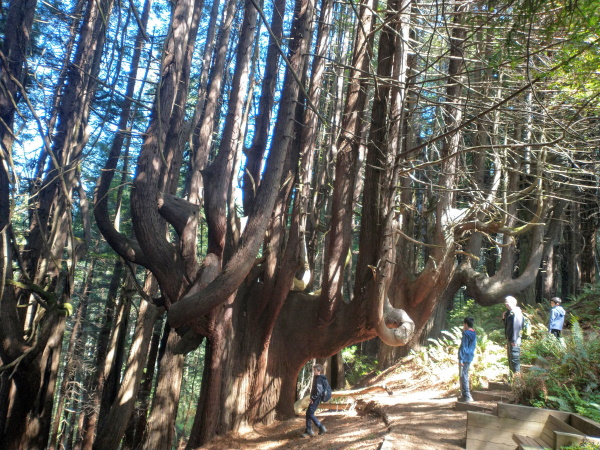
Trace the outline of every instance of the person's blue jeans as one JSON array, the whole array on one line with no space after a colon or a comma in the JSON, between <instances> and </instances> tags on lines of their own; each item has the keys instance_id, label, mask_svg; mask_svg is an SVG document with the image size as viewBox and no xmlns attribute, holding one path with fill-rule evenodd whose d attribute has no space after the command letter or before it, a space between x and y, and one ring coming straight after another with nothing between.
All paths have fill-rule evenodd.
<instances>
[{"instance_id":1,"label":"person's blue jeans","mask_svg":"<svg viewBox=\"0 0 600 450\"><path fill-rule=\"evenodd\" d=\"M470 389L469 382L469 373L470 363L465 363L461 366L459 362L459 375L461 394L464 399L471 399Z\"/></svg>"},{"instance_id":2,"label":"person's blue jeans","mask_svg":"<svg viewBox=\"0 0 600 450\"><path fill-rule=\"evenodd\" d=\"M307 433L312 431L312 421L316 426L316 427L320 429L322 425L320 421L316 418L315 413L320 403L320 398L312 402L308 407L306 413L306 431Z\"/></svg>"},{"instance_id":3,"label":"person's blue jeans","mask_svg":"<svg viewBox=\"0 0 600 450\"><path fill-rule=\"evenodd\" d=\"M520 346L517 345L513 346L510 342L507 344L508 354L508 358L509 368L511 375L514 373L520 372Z\"/></svg>"}]
</instances>

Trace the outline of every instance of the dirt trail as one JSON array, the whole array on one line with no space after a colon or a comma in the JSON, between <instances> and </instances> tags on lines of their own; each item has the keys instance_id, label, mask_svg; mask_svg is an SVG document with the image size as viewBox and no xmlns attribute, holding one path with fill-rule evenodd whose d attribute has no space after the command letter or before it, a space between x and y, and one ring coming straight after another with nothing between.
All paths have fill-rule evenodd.
<instances>
[{"instance_id":1,"label":"dirt trail","mask_svg":"<svg viewBox=\"0 0 600 450\"><path fill-rule=\"evenodd\" d=\"M380 393L368 394L361 398L362 408L344 412L319 412L317 415L329 431L326 435L304 439L300 437L305 425L304 416L299 417L264 427L259 427L241 436L220 438L201 448L206 450L247 449L265 450L278 449L308 449L355 450L378 449L427 450L464 449L466 440L466 412L454 411L457 392L448 390L423 376L416 382L415 372L398 367L371 383L385 382L394 394Z\"/></svg>"}]
</instances>

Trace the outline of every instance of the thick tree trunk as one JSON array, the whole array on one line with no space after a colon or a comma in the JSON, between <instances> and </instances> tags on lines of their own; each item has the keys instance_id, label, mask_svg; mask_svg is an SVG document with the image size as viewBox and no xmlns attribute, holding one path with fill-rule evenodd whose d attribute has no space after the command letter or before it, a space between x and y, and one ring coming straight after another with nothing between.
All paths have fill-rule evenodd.
<instances>
[{"instance_id":1,"label":"thick tree trunk","mask_svg":"<svg viewBox=\"0 0 600 450\"><path fill-rule=\"evenodd\" d=\"M6 280L13 277L12 272L13 263L10 232L11 228L11 187L15 181L10 174L14 136L13 131L14 117L20 89L18 85L24 85L26 55L29 50L36 0L20 1L9 1L6 21L11 24L5 28L2 50L3 57L0 63L0 78L3 88L0 92L0 261L0 338L2 342L0 346L0 360L2 365L8 364L19 356L19 351L24 350L22 336L16 323L11 325L4 321L18 319L15 311L6 310L15 307L13 292L5 292ZM4 371L0 375L0 446L6 446L10 442L16 442L13 437L5 436L7 420L10 424L10 391L12 382L8 376L8 372ZM31 400L29 395L25 398ZM15 434L9 430L9 434Z\"/></svg>"},{"instance_id":2,"label":"thick tree trunk","mask_svg":"<svg viewBox=\"0 0 600 450\"><path fill-rule=\"evenodd\" d=\"M62 341L65 325L65 318L62 317L57 320L52 332L51 336L47 343L42 356L42 365L39 370L43 374L41 381L38 396L42 397L36 401L43 407L28 415L27 428L24 437L28 449L35 450L43 450L47 448L50 431L52 415L52 411L59 364L62 351Z\"/></svg>"},{"instance_id":3,"label":"thick tree trunk","mask_svg":"<svg viewBox=\"0 0 600 450\"><path fill-rule=\"evenodd\" d=\"M272 325L281 306L281 302L271 306L262 320L262 307L257 311L249 311L246 317L254 321L264 321L262 327L253 328L253 340L246 339L242 344L243 334L237 326L232 326L232 317L239 317L241 312L237 306L238 314L234 314L231 308L217 307L211 315L211 333L208 339L207 358L201 396L188 448L192 448L210 439L216 434L239 429L249 423L248 412L252 411L251 398L259 398L261 402L259 411L252 414L263 415L264 420L273 420L277 393L267 401L268 395L255 396L251 390L259 390L271 385L268 378L263 380L264 368L258 371L258 381L251 376L259 360L270 361L269 350ZM263 215L272 211L277 191L275 187L279 182L283 168L283 163L293 126L299 87L290 70L297 74L302 73L303 69L313 8L310 0L297 3L288 58L291 65L287 73L272 145L278 152L270 152L267 164L268 169L257 197L254 209L246 227L242 241L248 235L247 249L243 244L236 252L221 275L207 289L218 286L217 281L222 277L230 283L228 290L221 293L221 299L224 292L234 292L241 283L240 275L245 276L251 268L252 258L255 254L267 225L268 216ZM241 360L233 356L236 346L259 345L250 354L251 361L240 366ZM180 314L187 310L182 306L196 301L191 298L186 302L180 301L171 308L170 319L178 323ZM209 407L217 402L223 404L223 398L236 398L237 408L225 407L219 410ZM245 376L231 377L231 373L240 372L239 367L244 367ZM232 280L229 267L236 268L238 274ZM233 302L235 296L231 295L226 304ZM235 337L230 334L235 330Z\"/></svg>"}]
</instances>

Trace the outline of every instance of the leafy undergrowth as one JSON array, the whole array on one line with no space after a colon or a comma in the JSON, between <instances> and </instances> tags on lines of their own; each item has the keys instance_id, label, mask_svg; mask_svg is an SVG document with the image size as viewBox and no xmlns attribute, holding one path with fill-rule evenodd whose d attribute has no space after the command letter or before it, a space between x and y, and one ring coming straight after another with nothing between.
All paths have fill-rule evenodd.
<instances>
[{"instance_id":1,"label":"leafy undergrowth","mask_svg":"<svg viewBox=\"0 0 600 450\"><path fill-rule=\"evenodd\" d=\"M519 378L515 379L514 390L518 400L523 403L541 407L558 409L564 411L577 413L596 421L600 421L600 334L598 327L600 320L600 312L598 308L598 299L600 295L600 286L586 288L582 293L564 306L567 312L567 319L560 340L547 333L546 325L548 318L547 307L539 306L526 311L537 323L533 338L524 342L522 361L532 366Z\"/></svg>"},{"instance_id":2,"label":"leafy undergrowth","mask_svg":"<svg viewBox=\"0 0 600 450\"><path fill-rule=\"evenodd\" d=\"M521 361L523 370L521 374L513 379L512 385L515 401L522 404L577 413L600 422L600 332L598 328L600 317L598 302L600 286L586 288L583 293L565 305L567 319L562 337L558 339L547 332L549 305L543 304L522 308L532 324L532 337L522 341ZM458 384L457 355L461 338L463 317L475 316L478 341L476 356L470 372L472 389L485 388L488 381L508 379L507 359L502 323L499 319L503 310L503 304L492 307L482 307L468 301L451 312L448 318L450 329L442 332L442 337L430 340L429 345L412 353L418 366L432 377L449 387Z\"/></svg>"},{"instance_id":3,"label":"leafy undergrowth","mask_svg":"<svg viewBox=\"0 0 600 450\"><path fill-rule=\"evenodd\" d=\"M449 330L442 331L442 337L438 339L431 339L428 346L412 352L416 364L434 380L449 389L458 385L458 352L462 335L462 329L456 326ZM490 339L487 333L481 329L477 329L477 341L476 354L470 369L470 377L472 390L486 388L489 381L500 380L506 372L506 363L505 348Z\"/></svg>"},{"instance_id":4,"label":"leafy undergrowth","mask_svg":"<svg viewBox=\"0 0 600 450\"><path fill-rule=\"evenodd\" d=\"M588 441L585 441L578 445L577 445L562 447L561 450L600 450L600 444L596 444Z\"/></svg>"}]
</instances>

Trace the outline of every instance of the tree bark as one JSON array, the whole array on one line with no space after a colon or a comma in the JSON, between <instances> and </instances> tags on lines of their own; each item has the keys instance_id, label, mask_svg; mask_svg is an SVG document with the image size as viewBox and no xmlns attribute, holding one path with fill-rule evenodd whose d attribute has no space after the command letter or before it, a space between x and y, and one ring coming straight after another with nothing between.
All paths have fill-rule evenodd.
<instances>
[{"instance_id":1,"label":"tree bark","mask_svg":"<svg viewBox=\"0 0 600 450\"><path fill-rule=\"evenodd\" d=\"M67 401L72 405L76 402L74 392L69 392L69 385L74 383L77 371L81 368L81 356L84 349L82 344L83 328L83 323L87 318L87 314L89 295L93 280L94 270L96 260L92 259L88 265L85 281L80 298L80 302L77 309L66 354L66 359L63 371L62 380L58 395L58 404L54 416L54 421L52 431L50 437L49 447L54 448L57 443L63 413L66 409ZM65 417L74 413L66 412ZM62 433L66 432L63 428Z\"/></svg>"},{"instance_id":2,"label":"tree bark","mask_svg":"<svg viewBox=\"0 0 600 450\"><path fill-rule=\"evenodd\" d=\"M283 32L283 24L286 0L276 0L273 4L273 12L271 22L265 69L261 89L258 110L255 120L255 130L251 146L245 152L247 160L242 182L243 204L245 215L249 215L260 181L260 171L265 151L267 147L270 125L275 97L280 48L282 44Z\"/></svg>"},{"instance_id":3,"label":"tree bark","mask_svg":"<svg viewBox=\"0 0 600 450\"><path fill-rule=\"evenodd\" d=\"M168 336L166 352L161 357L159 363L159 376L152 405L152 410L148 420L146 436L142 447L147 450L168 450L172 448L175 436L175 423L179 403L184 356L180 354L175 354L174 351L181 338L175 330L168 328Z\"/></svg>"},{"instance_id":4,"label":"tree bark","mask_svg":"<svg viewBox=\"0 0 600 450\"><path fill-rule=\"evenodd\" d=\"M147 301L142 300L139 314L127 363L126 370L120 385L118 394L108 414L100 424L96 438L91 448L95 450L103 450L109 448L117 448L124 434L135 405L148 353L154 323L161 313L160 309L154 306Z\"/></svg>"},{"instance_id":5,"label":"tree bark","mask_svg":"<svg viewBox=\"0 0 600 450\"><path fill-rule=\"evenodd\" d=\"M151 397L155 372L155 368L159 351L159 346L161 339L161 332L165 327L164 321L157 321L152 338L143 381L140 388L140 392L138 400L139 405L134 414L131 420L123 442L123 450L136 450L142 447L143 443L146 438L146 429L148 421L148 413L150 410Z\"/></svg>"},{"instance_id":6,"label":"tree bark","mask_svg":"<svg viewBox=\"0 0 600 450\"><path fill-rule=\"evenodd\" d=\"M120 258L114 264L112 277L109 285L102 326L97 336L95 363L93 370L85 379L85 389L83 395L83 401L92 407L81 410L79 424L80 422L79 431L75 444L75 448L88 450L92 448L93 441L96 431L98 423L98 416L100 409L101 398L105 382L105 367L108 356L111 330L114 328L114 321L116 309L116 299L118 294L118 290L123 276L123 264Z\"/></svg>"}]
</instances>

